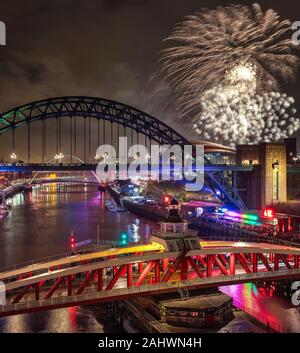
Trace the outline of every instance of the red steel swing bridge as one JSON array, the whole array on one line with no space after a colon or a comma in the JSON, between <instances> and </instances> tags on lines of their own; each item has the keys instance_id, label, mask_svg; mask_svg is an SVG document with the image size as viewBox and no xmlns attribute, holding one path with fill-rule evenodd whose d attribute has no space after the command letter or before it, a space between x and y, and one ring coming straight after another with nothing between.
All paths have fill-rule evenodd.
<instances>
[{"instance_id":1,"label":"red steel swing bridge","mask_svg":"<svg viewBox=\"0 0 300 353\"><path fill-rule=\"evenodd\" d=\"M0 280L6 284L6 305L0 305L0 316L6 316L37 311L47 310L77 305L98 303L108 301L121 300L132 297L174 292L184 289L188 290L240 283L270 280L300 279L300 249L292 247L262 243L205 242L200 241L201 249L178 252L166 252L161 244L155 243L99 251L99 249L89 253L73 254L63 257L50 258L22 266L17 266L0 272Z\"/></svg>"}]
</instances>

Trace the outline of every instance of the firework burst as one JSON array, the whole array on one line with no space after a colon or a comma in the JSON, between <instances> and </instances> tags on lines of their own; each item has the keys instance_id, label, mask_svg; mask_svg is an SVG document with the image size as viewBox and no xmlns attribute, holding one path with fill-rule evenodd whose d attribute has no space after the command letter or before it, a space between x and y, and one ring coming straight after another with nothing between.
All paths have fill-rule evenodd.
<instances>
[{"instance_id":1,"label":"firework burst","mask_svg":"<svg viewBox=\"0 0 300 353\"><path fill-rule=\"evenodd\" d=\"M300 128L300 120L295 117L296 110L293 106L294 102L294 98L278 92L269 92L262 95L245 93L241 93L238 87L231 86L218 86L205 92L199 103L201 107L202 111L197 117L197 121L194 125L195 131L202 139L225 143L231 146L239 144L277 141L290 136Z\"/></svg>"},{"instance_id":2,"label":"firework burst","mask_svg":"<svg viewBox=\"0 0 300 353\"><path fill-rule=\"evenodd\" d=\"M299 58L292 53L291 24L288 20L281 20L276 12L270 9L264 13L258 3L251 6L233 5L225 7L219 7L215 10L204 10L192 16L188 16L185 21L177 26L167 41L176 42L176 45L163 51L162 58L162 71L175 97L178 109L187 124L193 122L195 131L202 138L234 145L240 143L252 143L276 141L291 135L300 127L300 121L295 116L294 99L278 92L281 81L288 81L294 78L299 65Z\"/></svg>"},{"instance_id":3,"label":"firework burst","mask_svg":"<svg viewBox=\"0 0 300 353\"><path fill-rule=\"evenodd\" d=\"M289 20L280 20L279 15L272 9L263 12L259 4L255 4L251 7L240 5L233 5L226 7L219 7L214 10L204 10L192 16L188 16L184 22L180 23L166 40L176 45L163 51L162 56L162 71L173 89L181 98L183 90L187 96L192 92L198 94L214 86L223 82L226 72L241 62L246 62L255 66L257 73L258 90L269 91L278 89L280 79L288 81L293 79L299 63L298 57L292 54L291 24Z\"/></svg>"}]
</instances>

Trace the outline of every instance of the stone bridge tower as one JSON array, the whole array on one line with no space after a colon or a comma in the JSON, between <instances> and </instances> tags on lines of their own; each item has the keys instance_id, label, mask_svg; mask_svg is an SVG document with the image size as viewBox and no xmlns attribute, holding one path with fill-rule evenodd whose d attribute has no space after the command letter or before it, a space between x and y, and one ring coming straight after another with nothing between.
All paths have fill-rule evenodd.
<instances>
[{"instance_id":1,"label":"stone bridge tower","mask_svg":"<svg viewBox=\"0 0 300 353\"><path fill-rule=\"evenodd\" d=\"M241 145L237 146L236 159L237 164L249 165L253 165L252 171L244 172L240 172L237 177L237 187L241 196L245 202L248 208L257 209L262 209L267 206L287 201L287 172L286 147L284 143L263 143L259 145Z\"/></svg>"}]
</instances>

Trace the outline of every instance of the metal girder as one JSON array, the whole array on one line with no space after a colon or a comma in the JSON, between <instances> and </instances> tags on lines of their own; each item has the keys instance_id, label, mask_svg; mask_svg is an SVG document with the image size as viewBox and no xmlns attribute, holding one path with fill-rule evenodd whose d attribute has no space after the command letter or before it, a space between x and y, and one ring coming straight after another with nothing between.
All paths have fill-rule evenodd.
<instances>
[{"instance_id":1,"label":"metal girder","mask_svg":"<svg viewBox=\"0 0 300 353\"><path fill-rule=\"evenodd\" d=\"M141 286L146 278L147 275L152 269L155 265L155 261L149 261L147 265L143 268L135 284L135 286Z\"/></svg>"},{"instance_id":2,"label":"metal girder","mask_svg":"<svg viewBox=\"0 0 300 353\"><path fill-rule=\"evenodd\" d=\"M204 275L200 270L198 266L192 258L193 257L188 257L188 260L191 265L199 277L202 278L204 277Z\"/></svg>"},{"instance_id":3,"label":"metal girder","mask_svg":"<svg viewBox=\"0 0 300 353\"><path fill-rule=\"evenodd\" d=\"M85 279L76 292L75 296L76 295L77 295L81 294L88 285L95 277L97 273L95 269L94 271L92 271L88 274L87 275Z\"/></svg>"},{"instance_id":4,"label":"metal girder","mask_svg":"<svg viewBox=\"0 0 300 353\"><path fill-rule=\"evenodd\" d=\"M267 258L262 254L257 254L257 258L258 256L268 271L272 271L272 269L269 263L268 262Z\"/></svg>"},{"instance_id":5,"label":"metal girder","mask_svg":"<svg viewBox=\"0 0 300 353\"><path fill-rule=\"evenodd\" d=\"M290 271L292 276L296 276L294 272L299 266L299 255L273 252L269 259L264 253L246 250L241 252L231 252L229 262L222 252L208 253L199 258L200 254L189 256L186 252L170 257L165 257L142 262L138 257L129 262L124 258L125 262L118 265L114 274L103 274L103 269L111 269L112 264L100 265L89 271L82 267L78 268L76 272L70 274L70 268L66 267L66 274L62 268L55 277L50 278L50 283L47 279L32 281L26 284L23 275L20 280L23 284L17 293L13 287L11 294L7 291L7 298L11 297L8 305L16 305L16 311L18 303L37 302L40 311L42 301L49 299L55 302L62 298L62 306L70 301L63 298L73 297L73 306L82 296L87 287L89 296L100 291L104 293L114 292L117 288L132 290L145 284L155 287L156 284L164 284L171 281L172 285L184 281L186 287L194 287L193 280L200 280L198 284L201 288L201 280L205 284L209 277L223 278L229 277L229 281L236 282L232 276L237 276L236 281L240 280L239 275L247 275L245 280L249 279L248 275L260 274L259 278L272 278L272 274L277 277L282 271L286 277ZM143 269L136 275L133 270L133 265L143 263ZM279 264L281 260L285 265L286 269L282 270ZM27 279L34 278L34 274L30 273ZM160 276L162 268L164 274ZM262 268L263 264L268 271ZM116 293L115 300L119 298ZM216 285L214 280L211 285ZM151 295L151 290L147 291Z\"/></svg>"},{"instance_id":6,"label":"metal girder","mask_svg":"<svg viewBox=\"0 0 300 353\"><path fill-rule=\"evenodd\" d=\"M78 117L88 117L105 120L125 126L145 135L160 144L177 144L182 145L189 144L188 140L171 128L159 120L146 113L125 104L100 98L79 96L67 96L54 98L38 101L22 106L13 109L0 115L0 134L12 129L19 127L30 121L37 121L43 119L59 118L67 116Z\"/></svg>"},{"instance_id":7,"label":"metal girder","mask_svg":"<svg viewBox=\"0 0 300 353\"><path fill-rule=\"evenodd\" d=\"M248 265L247 259L246 258L244 254L240 253L241 254L235 254L236 256L235 255L236 260L238 260L241 265L247 273L251 273L252 272L249 266Z\"/></svg>"},{"instance_id":8,"label":"metal girder","mask_svg":"<svg viewBox=\"0 0 300 353\"><path fill-rule=\"evenodd\" d=\"M29 290L31 287L31 285L27 285L29 286L24 287L22 291L13 299L12 303L14 304L18 303Z\"/></svg>"},{"instance_id":9,"label":"metal girder","mask_svg":"<svg viewBox=\"0 0 300 353\"><path fill-rule=\"evenodd\" d=\"M218 196L224 203L233 205L234 206L238 209L245 209L246 207L245 203L244 202L239 195L237 191L224 176L223 172L219 171L209 171L205 173L206 178L206 183L207 185L215 190L217 190L221 193Z\"/></svg>"},{"instance_id":10,"label":"metal girder","mask_svg":"<svg viewBox=\"0 0 300 353\"><path fill-rule=\"evenodd\" d=\"M110 100L95 97L75 96L66 96L62 97L51 98L30 103L13 109L4 113L0 114L0 135L6 132L32 122L35 121L66 117L87 117L109 121L132 129L139 133L143 134L159 144L174 145L190 145L190 142L180 134L163 122L144 112L125 104ZM206 172L205 182L207 186L220 191L220 195L217 195L224 203L229 204L238 209L245 209L245 204L238 194L237 190L226 179L222 171ZM209 160L205 157L205 164L210 165Z\"/></svg>"},{"instance_id":11,"label":"metal girder","mask_svg":"<svg viewBox=\"0 0 300 353\"><path fill-rule=\"evenodd\" d=\"M44 299L48 299L51 298L54 293L58 288L64 280L64 277L58 277L55 283L54 284L47 293L44 298Z\"/></svg>"}]
</instances>

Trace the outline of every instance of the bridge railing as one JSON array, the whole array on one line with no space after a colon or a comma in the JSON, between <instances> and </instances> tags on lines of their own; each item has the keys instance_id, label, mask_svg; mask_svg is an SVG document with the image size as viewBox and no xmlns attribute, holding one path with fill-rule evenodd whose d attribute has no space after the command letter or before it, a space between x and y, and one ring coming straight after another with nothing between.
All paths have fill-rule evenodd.
<instances>
[{"instance_id":1,"label":"bridge railing","mask_svg":"<svg viewBox=\"0 0 300 353\"><path fill-rule=\"evenodd\" d=\"M287 246L291 247L300 248L300 243L296 243L279 239L270 238L266 237L244 237L242 236L238 237L230 236L226 237L220 236L201 236L203 235L199 236L200 240L209 241L224 241L239 242L260 243L265 243L275 245Z\"/></svg>"},{"instance_id":2,"label":"bridge railing","mask_svg":"<svg viewBox=\"0 0 300 353\"><path fill-rule=\"evenodd\" d=\"M167 282L143 285L141 286L127 287L88 293L71 296L60 296L48 299L26 301L21 303L4 305L0 306L0 315L10 312L36 310L39 308L48 308L52 306L58 305L62 306L67 305L71 306L76 303L86 303L90 301L113 300L118 300L122 297L133 295L138 296L147 293L151 294L151 292L162 293L178 291L183 287L196 287L205 283L216 286L220 286L226 283L243 281L244 282L274 277L274 273L266 272L259 272L261 273L249 274L242 274L211 277L194 280L187 280L176 282ZM300 269L287 271L295 274L299 274ZM282 271L277 271L281 276Z\"/></svg>"},{"instance_id":3,"label":"bridge railing","mask_svg":"<svg viewBox=\"0 0 300 353\"><path fill-rule=\"evenodd\" d=\"M94 252L106 250L108 246L121 248L123 247L120 242L108 240L102 240L98 243L95 241L91 243L92 247L88 247L83 249L77 249L73 251L67 252L62 253L41 258L31 260L9 266L0 267L0 273L16 270L22 268L31 266L37 264L41 264L50 262L64 258L68 258L91 253L91 251ZM144 245L144 242L136 242L132 243L128 242L126 247L131 246L135 246Z\"/></svg>"},{"instance_id":4,"label":"bridge railing","mask_svg":"<svg viewBox=\"0 0 300 353\"><path fill-rule=\"evenodd\" d=\"M250 237L236 236L205 236L200 235L199 237L201 241L202 240L208 241L208 240L212 241L216 240L217 241L233 241L235 242L264 243L276 245L297 246L300 247L300 244L295 243L278 239L261 237L257 236Z\"/></svg>"}]
</instances>

